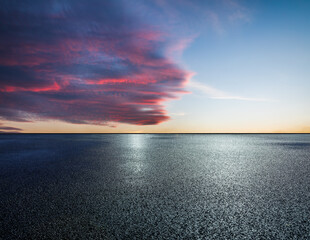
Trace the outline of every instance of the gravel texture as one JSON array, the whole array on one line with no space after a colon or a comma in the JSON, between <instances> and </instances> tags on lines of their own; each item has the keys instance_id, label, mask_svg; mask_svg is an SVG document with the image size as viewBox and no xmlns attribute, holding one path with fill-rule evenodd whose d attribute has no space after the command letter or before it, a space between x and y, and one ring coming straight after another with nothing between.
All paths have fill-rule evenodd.
<instances>
[{"instance_id":1,"label":"gravel texture","mask_svg":"<svg viewBox=\"0 0 310 240\"><path fill-rule=\"evenodd\" d=\"M172 134L161 135L155 134L122 134L10 135L2 134L0 140L0 239L299 239L310 239L310 135L257 135Z\"/></svg>"}]
</instances>

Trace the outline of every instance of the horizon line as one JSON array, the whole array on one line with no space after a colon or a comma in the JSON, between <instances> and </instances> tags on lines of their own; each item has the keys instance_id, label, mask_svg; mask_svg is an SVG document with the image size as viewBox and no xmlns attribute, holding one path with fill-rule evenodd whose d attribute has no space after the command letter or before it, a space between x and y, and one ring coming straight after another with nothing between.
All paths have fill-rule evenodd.
<instances>
[{"instance_id":1,"label":"horizon line","mask_svg":"<svg viewBox=\"0 0 310 240\"><path fill-rule=\"evenodd\" d=\"M146 133L148 132L142 133L129 133L131 132L125 133L85 133L61 133L63 132L55 133L43 133L45 132L39 133L25 133L9 132L5 132L7 133L2 132L0 135L12 134L16 135L31 134L310 134L310 132L301 133L301 132L276 133L277 132L245 132L241 132L229 133L231 132L223 133L211 133L213 132L208 133L186 132L180 132L162 133L151 133L153 132Z\"/></svg>"}]
</instances>

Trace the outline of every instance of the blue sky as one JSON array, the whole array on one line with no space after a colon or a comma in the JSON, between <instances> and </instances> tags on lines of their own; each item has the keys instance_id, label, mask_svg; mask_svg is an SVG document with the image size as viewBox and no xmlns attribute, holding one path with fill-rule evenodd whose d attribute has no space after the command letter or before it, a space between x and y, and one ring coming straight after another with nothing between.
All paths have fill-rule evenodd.
<instances>
[{"instance_id":1,"label":"blue sky","mask_svg":"<svg viewBox=\"0 0 310 240\"><path fill-rule=\"evenodd\" d=\"M223 22L219 27L221 31L216 28L210 29L199 35L184 52L183 59L187 67L197 73L192 79L192 83L197 83L193 87L189 86L193 93L184 97L180 102L175 103L193 118L194 122L191 127L198 131L201 126L208 132L274 132L309 131L310 114L309 107L310 98L308 93L310 88L309 78L310 70L307 66L310 61L309 48L309 3L304 2L282 1L272 4L268 1L259 1L243 6L247 15L238 22ZM225 93L223 99L216 99L216 91ZM204 91L203 86L210 88Z\"/></svg>"}]
</instances>

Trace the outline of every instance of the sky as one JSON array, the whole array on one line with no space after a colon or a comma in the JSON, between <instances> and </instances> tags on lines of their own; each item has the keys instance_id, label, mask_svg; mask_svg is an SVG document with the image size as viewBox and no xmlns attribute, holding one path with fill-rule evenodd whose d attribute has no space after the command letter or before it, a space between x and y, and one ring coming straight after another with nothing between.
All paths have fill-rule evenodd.
<instances>
[{"instance_id":1,"label":"sky","mask_svg":"<svg viewBox=\"0 0 310 240\"><path fill-rule=\"evenodd\" d=\"M131 1L120 0L1 0L0 8L0 132L43 133L201 133L310 133L310 1L264 0L243 1L235 0L157 0L150 1L138 0Z\"/></svg>"}]
</instances>

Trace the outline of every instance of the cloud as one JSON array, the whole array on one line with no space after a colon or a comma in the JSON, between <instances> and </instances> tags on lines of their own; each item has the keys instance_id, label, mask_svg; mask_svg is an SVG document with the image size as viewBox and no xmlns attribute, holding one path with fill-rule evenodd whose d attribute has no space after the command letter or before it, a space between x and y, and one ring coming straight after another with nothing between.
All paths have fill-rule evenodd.
<instances>
[{"instance_id":1,"label":"cloud","mask_svg":"<svg viewBox=\"0 0 310 240\"><path fill-rule=\"evenodd\" d=\"M180 51L188 44L188 40L180 40L179 48L174 48L171 41L166 40L167 34L131 13L125 1L104 1L94 0L90 2L81 0L53 1L30 0L18 1L0 1L0 118L13 121L29 121L53 119L72 123L110 125L111 122L117 122L141 125L151 125L158 124L169 119L163 103L168 100L176 99L186 92L184 88L190 77L191 73L181 68L167 54L169 50Z\"/></svg>"},{"instance_id":2,"label":"cloud","mask_svg":"<svg viewBox=\"0 0 310 240\"><path fill-rule=\"evenodd\" d=\"M261 98L252 98L235 95L228 93L201 83L196 81L191 81L189 85L189 86L198 90L208 95L209 97L210 98L222 100L231 100L250 101L254 101L261 102L270 101L269 99Z\"/></svg>"},{"instance_id":3,"label":"cloud","mask_svg":"<svg viewBox=\"0 0 310 240\"><path fill-rule=\"evenodd\" d=\"M211 29L218 34L222 35L228 31L232 24L251 22L251 13L244 4L242 4L237 0L213 0L209 1L193 0L156 0L155 2L160 10L156 13L161 17L157 20L162 21L162 17L168 23L168 27L172 25L177 28L182 28L186 27L197 34L206 29Z\"/></svg>"},{"instance_id":4,"label":"cloud","mask_svg":"<svg viewBox=\"0 0 310 240\"><path fill-rule=\"evenodd\" d=\"M0 125L0 130L5 130L12 131L10 130L17 131L19 131L23 129L12 127L7 127L3 126L1 127Z\"/></svg>"},{"instance_id":5,"label":"cloud","mask_svg":"<svg viewBox=\"0 0 310 240\"><path fill-rule=\"evenodd\" d=\"M4 126L0 123L0 133L20 133L18 132L23 131L22 129L14 127Z\"/></svg>"}]
</instances>

